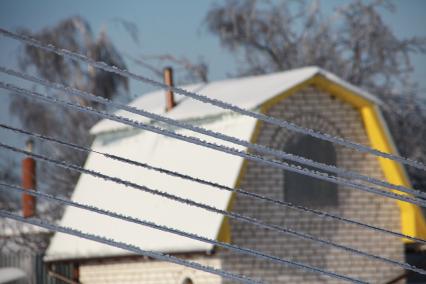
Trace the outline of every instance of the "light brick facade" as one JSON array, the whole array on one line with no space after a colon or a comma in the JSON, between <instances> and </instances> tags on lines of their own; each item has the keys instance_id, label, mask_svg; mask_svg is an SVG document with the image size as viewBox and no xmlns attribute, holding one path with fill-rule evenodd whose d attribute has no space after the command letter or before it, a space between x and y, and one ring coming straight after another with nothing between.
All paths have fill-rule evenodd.
<instances>
[{"instance_id":1,"label":"light brick facade","mask_svg":"<svg viewBox=\"0 0 426 284\"><path fill-rule=\"evenodd\" d=\"M232 243L244 247L255 249L287 259L290 259L374 283L383 283L402 273L402 269L336 249L266 230L230 219ZM257 218L273 224L287 227L368 252L400 261L404 259L404 248L400 239L342 223L286 208L276 206L237 195L233 209L235 212ZM300 125L367 145L369 144L360 115L352 106L328 94L312 88L306 89L280 102L269 109L268 114L275 117L282 118ZM106 264L91 263L80 266L80 279L82 283L181 283L185 277L190 277L194 283L229 283L215 276L164 262L140 260L142 261L118 261ZM212 256L188 257L199 262L229 271L264 280L270 283L341 283L337 280L295 268L285 267L255 258L217 249ZM395 231L400 231L400 213L395 201L350 188L338 186L338 205L318 208L338 215ZM240 185L243 189L281 200L285 199L284 192L285 181L283 171L249 161ZM337 166L384 180L377 158L336 145ZM296 134L269 124L262 124L257 143L281 150Z\"/></svg>"},{"instance_id":2,"label":"light brick facade","mask_svg":"<svg viewBox=\"0 0 426 284\"><path fill-rule=\"evenodd\" d=\"M253 226L231 220L232 236L233 243L270 253L280 257L305 263L374 283L382 283L402 273L402 269L358 256L340 250L322 246L312 242L253 227ZM404 259L403 245L400 239L382 234L303 213L291 209L281 208L247 198L237 197L233 211L252 216L271 223L281 225L371 253L401 261ZM367 145L369 144L360 115L352 106L324 92L309 88L284 100L271 108L267 114L313 129ZM399 209L395 201L350 188L338 186L338 206L322 207L318 209L334 213L340 216L354 219L395 231L400 231L400 219ZM236 272L263 279L271 283L339 283L339 281L315 273L311 273L298 269L282 267L248 257L242 257L222 251L223 268ZM281 200L285 199L283 189L285 184L283 171L270 167L265 167L249 161L247 169L241 183L243 189ZM336 145L337 166L384 180L377 158ZM283 149L284 145L297 134L268 124L263 124L257 142L278 149Z\"/></svg>"},{"instance_id":3,"label":"light brick facade","mask_svg":"<svg viewBox=\"0 0 426 284\"><path fill-rule=\"evenodd\" d=\"M222 283L220 277L206 272L195 270L171 263L161 261L136 259L137 260L122 260L116 261L112 260L100 262L89 262L80 266L80 282L94 284L114 283L133 284L181 284L187 278L191 279L193 283L212 284ZM205 265L217 268L221 268L221 260L213 256L196 256L188 255L179 257Z\"/></svg>"}]
</instances>

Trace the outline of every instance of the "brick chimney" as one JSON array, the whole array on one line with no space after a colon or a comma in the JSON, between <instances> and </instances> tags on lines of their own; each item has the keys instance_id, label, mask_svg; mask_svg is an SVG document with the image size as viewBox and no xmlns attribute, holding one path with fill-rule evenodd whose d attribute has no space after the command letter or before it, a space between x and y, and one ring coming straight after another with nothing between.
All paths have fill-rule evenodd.
<instances>
[{"instance_id":1,"label":"brick chimney","mask_svg":"<svg viewBox=\"0 0 426 284\"><path fill-rule=\"evenodd\" d=\"M35 190L36 184L36 163L34 159L30 157L26 157L26 158L22 160L22 187L27 190ZM36 200L35 196L23 193L22 196L22 215L26 218L31 217L35 215L36 207ZM26 143L26 147L27 151L32 152L33 146L33 141L29 139Z\"/></svg>"},{"instance_id":2,"label":"brick chimney","mask_svg":"<svg viewBox=\"0 0 426 284\"><path fill-rule=\"evenodd\" d=\"M173 87L174 86L173 81L173 71L171 67L165 67L163 71L164 79L164 83L169 86ZM166 93L166 111L170 111L176 105L174 97L174 93L170 90L167 90Z\"/></svg>"}]
</instances>

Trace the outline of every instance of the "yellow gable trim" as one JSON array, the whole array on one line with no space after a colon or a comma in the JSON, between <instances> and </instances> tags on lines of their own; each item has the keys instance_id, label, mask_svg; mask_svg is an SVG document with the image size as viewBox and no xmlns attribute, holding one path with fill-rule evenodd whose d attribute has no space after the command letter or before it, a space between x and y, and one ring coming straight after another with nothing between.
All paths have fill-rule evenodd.
<instances>
[{"instance_id":1,"label":"yellow gable trim","mask_svg":"<svg viewBox=\"0 0 426 284\"><path fill-rule=\"evenodd\" d=\"M270 108L306 87L312 86L325 91L346 102L352 105L359 111L364 124L372 148L374 148L383 152L397 154L396 149L393 144L392 139L382 118L380 112L375 104L363 97L340 85L333 82L321 75L317 75L312 78L286 91L263 103L260 108L260 112L266 114ZM396 201L400 209L401 232L406 235L426 240L426 223L424 217L420 208L416 205L401 201ZM378 160L387 181L390 183L407 187L412 187L403 167L400 163L387 159L378 157ZM229 242L231 238L228 218L225 217L220 230L218 237ZM247 167L247 161L244 160L234 188L239 188ZM256 143L261 127L263 123L258 120L250 140L251 143ZM235 194L234 192L228 205L228 210L232 210L233 204L235 200ZM410 241L404 239L405 243Z\"/></svg>"},{"instance_id":2,"label":"yellow gable trim","mask_svg":"<svg viewBox=\"0 0 426 284\"><path fill-rule=\"evenodd\" d=\"M217 240L223 242L230 243L231 241L231 231L230 226L229 217L225 216L222 221L222 223L217 236ZM247 167L247 160L243 160L242 166L241 166L235 185L234 183L234 188L240 188L243 177L245 174ZM236 197L236 193L232 191L230 199L228 202L226 211L228 211L228 212L232 210L235 202Z\"/></svg>"},{"instance_id":3,"label":"yellow gable trim","mask_svg":"<svg viewBox=\"0 0 426 284\"><path fill-rule=\"evenodd\" d=\"M345 101L355 106L359 111L363 121L371 147L386 153L397 154L397 150L389 133L385 122L382 117L381 113L377 106L372 102L348 90L342 86L330 81L322 76L315 76L313 85L328 92ZM400 209L401 232L406 235L426 240L426 224L424 216L420 207L416 205L398 200L397 203ZM389 159L377 157L378 160L387 181L396 185L401 185L405 187L412 188L411 184L403 166L397 162ZM406 194L394 190L393 192L400 194ZM404 238L403 242L411 242Z\"/></svg>"},{"instance_id":4,"label":"yellow gable trim","mask_svg":"<svg viewBox=\"0 0 426 284\"><path fill-rule=\"evenodd\" d=\"M396 150L393 144L387 129L383 127L382 118L379 110L373 105L372 105L361 108L361 113L365 123L367 133L370 139L371 146L376 149L388 153L396 153ZM420 208L416 205L407 202L397 201L400 208L401 216L401 230L404 234L422 239L426 239L426 226L423 214ZM378 158L381 167L388 182L407 187L412 187L404 169L401 164L391 160L383 158ZM393 191L396 193L407 195L404 193ZM410 240L404 240L408 242Z\"/></svg>"},{"instance_id":5,"label":"yellow gable trim","mask_svg":"<svg viewBox=\"0 0 426 284\"><path fill-rule=\"evenodd\" d=\"M333 82L320 75L318 75L313 78L314 83L312 84L319 89L325 90L340 99L350 104L359 109L367 105L371 104L369 100L361 96L356 94L340 85Z\"/></svg>"}]
</instances>

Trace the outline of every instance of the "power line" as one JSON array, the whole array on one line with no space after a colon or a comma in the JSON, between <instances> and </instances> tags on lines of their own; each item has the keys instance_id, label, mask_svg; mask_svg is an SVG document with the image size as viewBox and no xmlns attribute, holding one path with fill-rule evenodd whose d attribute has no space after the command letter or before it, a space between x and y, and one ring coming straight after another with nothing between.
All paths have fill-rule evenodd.
<instances>
[{"instance_id":1,"label":"power line","mask_svg":"<svg viewBox=\"0 0 426 284\"><path fill-rule=\"evenodd\" d=\"M310 133L308 132L313 130L301 128L290 123L289 122L287 126L292 126L297 128L292 130L300 132L315 137L317 137L314 135L321 135L322 137L321 139L327 140L326 137L329 137L329 139L336 139L336 141L330 141L332 142L343 145L350 147L352 147L348 145L352 144L353 148L357 148L354 146L366 147L364 148L371 150L369 151L377 152L376 155L381 156L387 158L391 158L395 160L401 159L405 161L398 160L400 161L400 162L414 166L420 168L424 170L426 169L425 165L420 162L414 161L408 159L385 153L379 151L362 145L339 138L330 136L326 134L317 133L317 132ZM159 86L166 89L169 89L178 93L180 89L167 86L166 85L162 86L163 84L153 81L152 82L152 83L156 83L158 87ZM223 102L205 97L204 96L205 101L214 104L213 102L215 101L219 104L220 102L221 104L225 102ZM233 110L232 109L231 107L235 107L237 109L233 111L241 110L239 111L244 111L244 110L237 107L229 104L228 107L227 107L221 106L224 108ZM64 56L65 55L69 52L68 56L72 54L76 55L75 59L80 58L77 56L78 55L71 52L64 50L59 50L60 52L64 52ZM117 67L113 66L107 66L113 69L119 70L124 72L128 72L130 76L131 73L125 70L118 69ZM247 114L244 114L249 116L256 117L253 115L264 115L262 114L257 114L253 112L248 111L246 112L251 113L251 115ZM96 67L101 68L102 64L102 63L93 61L92 66L94 62L95 63L101 64L99 66L93 65ZM304 129L309 133L305 133L300 129ZM48 45L47 48L55 48L55 47ZM266 117L270 119L274 119L273 118L265 116ZM190 93L183 90L181 90L187 93ZM299 131L295 129L300 128ZM345 145L345 143L350 143L347 145ZM83 56L82 55L81 59L85 57ZM197 95L197 94L192 93L193 95ZM357 149L357 150L362 151L361 149ZM145 78L145 80L150 80L146 78ZM132 74L136 77L137 75ZM340 143L337 141L341 140ZM261 120L263 119L257 118ZM411 268L407 268L405 269L409 269ZM90 65L90 62L86 62L89 63ZM198 95L201 97L203 96ZM273 123L272 121L269 122ZM87 56L86 59L88 59ZM208 101L211 100L210 102ZM281 120L276 120L279 121ZM283 122L282 120L281 123ZM412 163L414 164L409 164ZM377 257L380 258L382 257ZM226 106L226 102L225 105Z\"/></svg>"},{"instance_id":2,"label":"power line","mask_svg":"<svg viewBox=\"0 0 426 284\"><path fill-rule=\"evenodd\" d=\"M69 170L73 170L78 172L114 182L115 183L124 185L124 188L130 187L156 195L188 205L200 208L212 212L226 216L230 218L266 229L275 231L279 233L315 242L319 244L336 248L354 254L360 255L372 259L377 260L419 273L426 275L426 271L406 263L368 253L327 240L321 239L306 233L302 233L288 228L272 224L268 224L255 218L244 215L231 211L222 210L212 206L194 201L190 199L180 197L160 190L154 189L115 177L109 176L93 170L88 170L71 163L55 160L39 154L35 154L15 147L0 143L0 147L18 153L27 155L39 160L54 164L61 167Z\"/></svg>"},{"instance_id":3,"label":"power line","mask_svg":"<svg viewBox=\"0 0 426 284\"><path fill-rule=\"evenodd\" d=\"M426 244L426 240L421 239L385 229L335 215L330 213L312 209L267 197L259 194L243 190L244 189L236 189L214 182L199 178L193 177L192 176L143 163L119 156L98 151L85 147L43 135L5 125L0 122L0 127L12 131L23 134L29 135L33 137L54 143L87 153L93 153L98 154L110 159L137 166L150 170L156 171L164 174L176 177L202 184L214 187L218 189L237 193L251 198L268 202L279 206L286 207L305 212L310 213L323 218L329 218L349 224L355 225L386 234L408 239L417 242Z\"/></svg>"},{"instance_id":4,"label":"power line","mask_svg":"<svg viewBox=\"0 0 426 284\"><path fill-rule=\"evenodd\" d=\"M144 110L116 102L99 96L57 83L52 82L0 66L0 72L34 82L45 86L51 88L62 91L70 95L78 96L89 100L98 102L108 106L120 109L168 124L186 129L215 138L219 139L252 149L256 150L261 153L267 154L271 154L277 157L314 167L331 173L335 173L347 177L357 179L369 182L376 185L385 187L413 195L426 198L426 193L419 190L415 190L402 186L393 184L374 178L351 171L333 166L321 163L280 150L273 149L262 145L253 143L217 132L184 122L169 118Z\"/></svg>"},{"instance_id":5,"label":"power line","mask_svg":"<svg viewBox=\"0 0 426 284\"><path fill-rule=\"evenodd\" d=\"M132 73L127 70L115 66L111 66L104 62L98 62L84 55L70 51L66 49L60 49L51 44L45 44L35 39L0 28L0 34L17 40L46 51L53 52L59 55L75 60L84 62L96 68L147 83L163 89L172 91L212 105L258 119L265 122L270 123L300 133L341 145L366 153L397 161L417 168L422 170L426 170L426 165L420 161L416 161L396 155L383 152L361 144L328 134L321 133L308 128L302 127L290 122L245 109L239 107L226 102L184 90L180 88L169 86L160 82L155 81L146 77Z\"/></svg>"},{"instance_id":6,"label":"power line","mask_svg":"<svg viewBox=\"0 0 426 284\"><path fill-rule=\"evenodd\" d=\"M183 135L170 130L139 122L120 116L96 110L90 107L86 107L82 106L55 98L39 93L20 88L12 84L0 82L0 88L12 91L17 94L39 99L54 105L61 105L85 113L89 113L104 118L122 123L134 127L170 137L190 143L244 158L253 161L277 168L290 171L333 183L372 193L421 206L426 207L426 200L411 197L406 195L398 194L388 191L368 186L339 177L316 171L312 171L302 167L286 163L282 161L272 160L268 159L227 146L217 144L200 139L196 137Z\"/></svg>"},{"instance_id":7,"label":"power line","mask_svg":"<svg viewBox=\"0 0 426 284\"><path fill-rule=\"evenodd\" d=\"M74 229L63 226L52 224L40 219L34 218L24 218L18 215L0 209L0 216L6 218L12 219L16 221L33 225L53 231L71 235L111 246L135 253L135 254L150 257L156 259L173 263L191 268L213 274L236 281L244 283L256 284L262 282L244 276L232 273L219 269L204 265L191 261L181 259L174 256L158 252L144 250L136 246L122 242L119 242L109 238L87 233Z\"/></svg>"},{"instance_id":8,"label":"power line","mask_svg":"<svg viewBox=\"0 0 426 284\"><path fill-rule=\"evenodd\" d=\"M106 210L96 207L64 199L48 194L31 190L27 190L17 186L0 182L0 189L12 190L18 192L27 194L38 197L55 201L60 203L66 205L92 212L129 222L148 227L158 230L178 235L195 240L215 245L238 253L252 256L283 265L287 265L313 272L319 273L338 279L356 283L366 283L361 281L342 275L305 264L290 260L283 259L279 257L267 254L260 251L250 249L214 240L196 234L190 233L166 226L157 224L152 222Z\"/></svg>"}]
</instances>

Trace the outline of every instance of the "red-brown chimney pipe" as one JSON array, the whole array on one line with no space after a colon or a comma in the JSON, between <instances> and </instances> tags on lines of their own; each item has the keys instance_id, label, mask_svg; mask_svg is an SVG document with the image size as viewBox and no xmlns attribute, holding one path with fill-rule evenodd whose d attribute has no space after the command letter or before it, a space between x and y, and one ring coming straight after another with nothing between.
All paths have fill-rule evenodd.
<instances>
[{"instance_id":1,"label":"red-brown chimney pipe","mask_svg":"<svg viewBox=\"0 0 426 284\"><path fill-rule=\"evenodd\" d=\"M22 160L22 188L29 190L35 190L36 184L36 163L34 159L30 157L28 157ZM36 200L35 196L23 193L22 196L22 214L24 218L31 217L35 215L36 205ZM26 144L27 151L31 152L33 147L33 140L28 140Z\"/></svg>"},{"instance_id":2,"label":"red-brown chimney pipe","mask_svg":"<svg viewBox=\"0 0 426 284\"><path fill-rule=\"evenodd\" d=\"M164 83L169 86L173 87L174 86L173 81L173 71L171 67L165 67L163 71L164 79ZM167 90L166 93L166 111L170 111L176 104L174 98L174 94L171 90Z\"/></svg>"}]
</instances>

